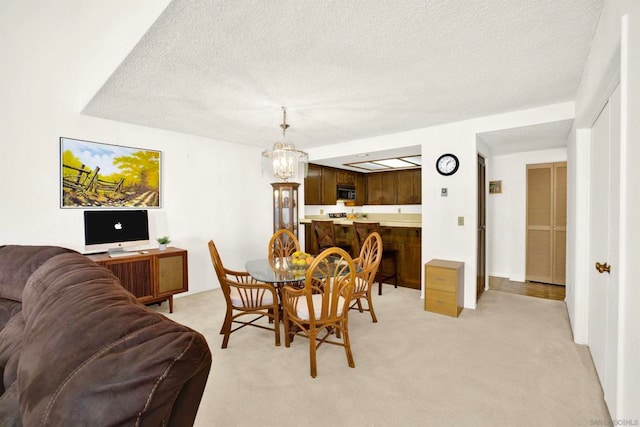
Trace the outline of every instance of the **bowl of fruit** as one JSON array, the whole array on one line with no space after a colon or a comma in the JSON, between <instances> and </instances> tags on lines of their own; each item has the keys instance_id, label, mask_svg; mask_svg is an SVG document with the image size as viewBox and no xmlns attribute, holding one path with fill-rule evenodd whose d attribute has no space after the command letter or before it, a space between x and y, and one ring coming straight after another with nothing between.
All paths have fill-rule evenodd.
<instances>
[{"instance_id":1,"label":"bowl of fruit","mask_svg":"<svg viewBox=\"0 0 640 427\"><path fill-rule=\"evenodd\" d=\"M295 251L292 255L289 260L289 265L290 269L297 272L301 271L304 272L310 264L314 261L314 257L310 254L305 252L299 251Z\"/></svg>"}]
</instances>

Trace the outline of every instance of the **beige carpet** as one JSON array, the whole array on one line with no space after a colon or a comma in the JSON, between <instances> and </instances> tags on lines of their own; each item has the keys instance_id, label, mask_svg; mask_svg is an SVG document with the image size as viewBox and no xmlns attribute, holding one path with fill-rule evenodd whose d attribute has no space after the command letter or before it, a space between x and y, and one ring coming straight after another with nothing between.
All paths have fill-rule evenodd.
<instances>
[{"instance_id":1,"label":"beige carpet","mask_svg":"<svg viewBox=\"0 0 640 427\"><path fill-rule=\"evenodd\" d=\"M424 311L418 290L385 286L383 296L375 295L374 302L379 321L374 325L368 313L350 312L350 330L356 369L348 367L343 347L324 345L318 351L318 376L313 380L309 374L308 341L297 337L290 348L274 346L273 334L256 328L246 328L231 335L228 349L220 349L222 337L218 334L224 314L224 300L220 289L175 299L174 313L168 316L201 332L206 336L213 354L213 364L195 426L437 426L448 425L493 426L497 425L548 426L611 425L588 348L573 343L565 303L487 290L481 298L477 310L464 310L458 319ZM156 308L165 314L168 310L166 303Z\"/></svg>"}]
</instances>

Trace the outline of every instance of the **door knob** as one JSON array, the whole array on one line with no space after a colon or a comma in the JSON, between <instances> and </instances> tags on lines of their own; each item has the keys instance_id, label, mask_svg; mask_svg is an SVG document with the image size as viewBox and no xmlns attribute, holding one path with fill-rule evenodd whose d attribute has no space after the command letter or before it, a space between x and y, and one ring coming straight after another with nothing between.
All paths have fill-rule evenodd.
<instances>
[{"instance_id":1,"label":"door knob","mask_svg":"<svg viewBox=\"0 0 640 427\"><path fill-rule=\"evenodd\" d=\"M612 267L605 262L604 264L600 264L599 262L596 262L595 266L597 270L599 273L603 273L605 272L610 273L610 269Z\"/></svg>"}]
</instances>

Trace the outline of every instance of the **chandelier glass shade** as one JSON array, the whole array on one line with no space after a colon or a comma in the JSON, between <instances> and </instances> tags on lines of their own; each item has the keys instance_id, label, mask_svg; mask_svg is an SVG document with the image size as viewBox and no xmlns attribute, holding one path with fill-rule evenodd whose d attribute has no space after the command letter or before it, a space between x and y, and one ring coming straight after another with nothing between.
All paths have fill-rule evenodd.
<instances>
[{"instance_id":1,"label":"chandelier glass shade","mask_svg":"<svg viewBox=\"0 0 640 427\"><path fill-rule=\"evenodd\" d=\"M286 131L289 126L286 122L286 110L283 106L283 122L280 126L283 130L283 142L277 142L273 145L272 150L266 150L262 152L263 158L271 160L272 171L274 176L285 181L293 177L297 176L299 163L303 163L307 161L308 154L296 149L295 145L286 141Z\"/></svg>"}]
</instances>

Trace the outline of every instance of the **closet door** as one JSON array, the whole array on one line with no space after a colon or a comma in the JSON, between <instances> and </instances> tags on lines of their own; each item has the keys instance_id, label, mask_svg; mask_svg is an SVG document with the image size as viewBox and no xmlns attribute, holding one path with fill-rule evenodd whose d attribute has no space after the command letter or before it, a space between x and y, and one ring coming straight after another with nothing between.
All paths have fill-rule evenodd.
<instances>
[{"instance_id":1,"label":"closet door","mask_svg":"<svg viewBox=\"0 0 640 427\"><path fill-rule=\"evenodd\" d=\"M563 285L565 284L566 232L566 162L527 165L527 210L526 280Z\"/></svg>"}]
</instances>

